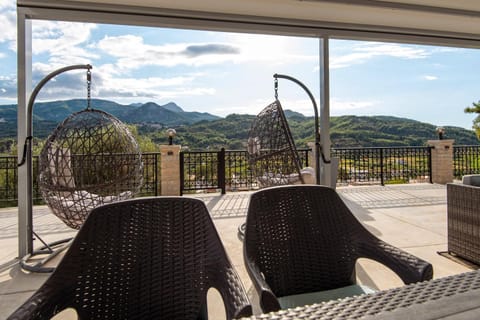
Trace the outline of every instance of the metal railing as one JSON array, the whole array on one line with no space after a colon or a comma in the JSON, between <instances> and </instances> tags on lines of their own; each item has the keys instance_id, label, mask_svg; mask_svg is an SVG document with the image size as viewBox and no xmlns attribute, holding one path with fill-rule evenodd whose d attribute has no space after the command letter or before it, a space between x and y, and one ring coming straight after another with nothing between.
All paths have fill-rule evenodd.
<instances>
[{"instance_id":1,"label":"metal railing","mask_svg":"<svg viewBox=\"0 0 480 320\"><path fill-rule=\"evenodd\" d=\"M453 157L454 177L457 179L461 179L465 175L476 174L480 174L480 146L476 145L475 146L469 145L464 145L460 146L453 146Z\"/></svg>"},{"instance_id":2,"label":"metal railing","mask_svg":"<svg viewBox=\"0 0 480 320\"><path fill-rule=\"evenodd\" d=\"M252 172L249 167L248 160L248 153L244 151L240 150L234 151L225 151L225 180L226 190L236 191L245 190L250 190L256 184L256 180Z\"/></svg>"},{"instance_id":3,"label":"metal railing","mask_svg":"<svg viewBox=\"0 0 480 320\"><path fill-rule=\"evenodd\" d=\"M222 188L221 177L218 176L218 172L221 172L222 161L224 161L222 154L226 154L224 148L220 151L198 151L180 152L180 174L181 192L197 190L210 190L222 189L222 193L226 191L224 187Z\"/></svg>"},{"instance_id":4,"label":"metal railing","mask_svg":"<svg viewBox=\"0 0 480 320\"><path fill-rule=\"evenodd\" d=\"M249 190L257 188L257 182L248 164L248 153L244 150L234 150L226 151L223 149L219 151L184 151L180 153L180 173L181 193L203 190L216 190L220 189L223 194L227 191ZM311 149L298 149L299 155L302 166L308 166L308 154Z\"/></svg>"},{"instance_id":5,"label":"metal railing","mask_svg":"<svg viewBox=\"0 0 480 320\"><path fill-rule=\"evenodd\" d=\"M7 156L3 157L0 157L0 207L14 206L16 205L16 201L18 197L17 192L18 171L17 170L17 161L18 161L16 156ZM35 198L35 192L34 195Z\"/></svg>"},{"instance_id":6,"label":"metal railing","mask_svg":"<svg viewBox=\"0 0 480 320\"><path fill-rule=\"evenodd\" d=\"M0 207L17 206L18 196L18 190L17 186L18 178L18 172L17 165L18 161L16 156L0 156ZM157 196L161 194L160 185L160 153L142 153L143 169L143 183L139 195L142 196ZM38 156L34 156L32 159L33 188L32 192L34 204L42 204L43 200L39 189L37 180L38 172Z\"/></svg>"},{"instance_id":7,"label":"metal railing","mask_svg":"<svg viewBox=\"0 0 480 320\"><path fill-rule=\"evenodd\" d=\"M18 198L18 190L17 186L18 178L18 160L17 156L0 156L0 207L16 206ZM36 178L38 174L38 156L34 156L32 159L32 173L34 177L32 188L33 204L41 204L43 201L38 187L38 183Z\"/></svg>"},{"instance_id":8,"label":"metal railing","mask_svg":"<svg viewBox=\"0 0 480 320\"><path fill-rule=\"evenodd\" d=\"M342 184L382 184L420 182L431 182L431 147L388 147L386 148L338 148L332 149L331 156L339 158L338 176L337 183ZM228 191L249 190L257 188L257 182L248 165L248 156L246 150L237 150L227 151L223 150L217 151L203 151L199 152L187 151L180 152L180 184L181 192L195 192L199 190L220 190L224 193ZM15 206L17 202L17 156L2 156L0 160L0 207ZM144 182L140 192L140 196L157 196L161 194L160 163L160 153L143 153L144 173ZM480 173L480 146L454 146L454 168L456 178L468 174ZM38 163L38 157L33 157L33 163L34 177L33 190L34 203L41 203L41 197L36 180ZM303 167L309 166L309 155L310 149L299 149L299 154Z\"/></svg>"},{"instance_id":9,"label":"metal railing","mask_svg":"<svg viewBox=\"0 0 480 320\"><path fill-rule=\"evenodd\" d=\"M161 176L160 172L161 154L154 152L149 153L142 153L143 171L143 183L138 196L157 196L161 195Z\"/></svg>"},{"instance_id":10,"label":"metal railing","mask_svg":"<svg viewBox=\"0 0 480 320\"><path fill-rule=\"evenodd\" d=\"M332 149L331 156L339 158L337 182L347 184L389 184L419 182L432 182L431 161L431 147L375 147L371 148L338 148Z\"/></svg>"}]
</instances>

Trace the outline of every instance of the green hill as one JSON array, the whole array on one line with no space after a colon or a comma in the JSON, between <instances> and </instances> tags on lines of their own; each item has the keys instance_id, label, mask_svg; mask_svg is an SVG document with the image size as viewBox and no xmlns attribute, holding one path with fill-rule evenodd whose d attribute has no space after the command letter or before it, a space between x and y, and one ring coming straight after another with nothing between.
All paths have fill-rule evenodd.
<instances>
[{"instance_id":1,"label":"green hill","mask_svg":"<svg viewBox=\"0 0 480 320\"><path fill-rule=\"evenodd\" d=\"M386 116L340 116L331 118L331 125L330 132L333 147L375 147L398 146L425 146L428 140L437 139L436 128L438 126L409 119ZM215 150L224 147L228 149L244 149L248 135L249 128L254 118L252 115L242 115L234 114L218 120L198 123L177 129L176 143L189 146L194 149L204 149L208 147ZM303 117L295 114L287 119L295 141L298 148L307 147L307 143L314 141L314 119L310 117ZM477 145L479 142L473 130L450 126L446 126L444 139L454 139L456 145Z\"/></svg>"},{"instance_id":2,"label":"green hill","mask_svg":"<svg viewBox=\"0 0 480 320\"><path fill-rule=\"evenodd\" d=\"M187 112L173 102L168 103L162 106L152 102L141 104L122 105L112 101L97 99L91 99L91 108L102 110L113 115L126 123L140 123L144 122L155 123L159 123L165 125L174 125L189 124L204 120L213 120L220 119L220 117L207 113L193 112ZM33 119L37 121L43 121L59 123L73 113L86 109L87 105L86 99L72 99L70 100L64 100L47 102L35 103L33 110ZM0 122L9 124L16 123L17 113L17 105L0 105Z\"/></svg>"},{"instance_id":3,"label":"green hill","mask_svg":"<svg viewBox=\"0 0 480 320\"><path fill-rule=\"evenodd\" d=\"M437 139L436 128L438 126L409 119L386 116L343 116L332 118L331 129L331 135L332 145L337 147L348 146L370 147L373 146L418 146L425 145L428 140ZM454 139L456 145L465 145L478 144L478 140L473 130L467 130L463 128L450 126L445 126L445 139Z\"/></svg>"},{"instance_id":4,"label":"green hill","mask_svg":"<svg viewBox=\"0 0 480 320\"><path fill-rule=\"evenodd\" d=\"M149 138L157 144L167 144L166 128L171 127L176 129L175 143L187 146L192 150L218 150L223 147L232 150L245 149L248 133L255 115L233 114L223 118L206 113L194 112L187 112L172 102L162 106L153 103L122 105L108 100L92 100L92 107L109 112L128 124L136 124L139 134ZM423 146L429 140L437 138L434 125L409 119L386 116L352 116L331 117L330 133L333 147L375 147L398 146ZM72 113L85 109L85 99L58 101L36 104L34 111L34 137L39 140L45 139L58 123ZM306 117L299 113L285 110L289 125L298 148L307 147L307 142L314 142L314 117ZM0 105L0 153L8 152L16 139L16 105ZM454 139L456 145L475 145L480 144L473 131L458 127L446 126L445 139Z\"/></svg>"}]
</instances>

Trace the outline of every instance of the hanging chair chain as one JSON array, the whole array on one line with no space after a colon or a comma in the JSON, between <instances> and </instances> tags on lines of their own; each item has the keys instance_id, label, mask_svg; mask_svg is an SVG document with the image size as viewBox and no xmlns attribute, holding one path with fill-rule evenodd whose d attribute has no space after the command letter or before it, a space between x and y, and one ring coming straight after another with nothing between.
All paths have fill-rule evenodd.
<instances>
[{"instance_id":1,"label":"hanging chair chain","mask_svg":"<svg viewBox=\"0 0 480 320\"><path fill-rule=\"evenodd\" d=\"M275 99L276 100L278 100L278 79L279 78L275 77L274 82L274 89L275 95L274 93Z\"/></svg>"},{"instance_id":2,"label":"hanging chair chain","mask_svg":"<svg viewBox=\"0 0 480 320\"><path fill-rule=\"evenodd\" d=\"M91 108L91 68L88 68L87 71L87 110L90 110Z\"/></svg>"}]
</instances>

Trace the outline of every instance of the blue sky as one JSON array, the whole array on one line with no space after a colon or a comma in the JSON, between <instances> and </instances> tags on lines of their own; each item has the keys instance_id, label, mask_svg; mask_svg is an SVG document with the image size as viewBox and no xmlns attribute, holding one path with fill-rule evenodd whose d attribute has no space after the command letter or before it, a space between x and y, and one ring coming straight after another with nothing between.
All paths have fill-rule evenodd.
<instances>
[{"instance_id":1,"label":"blue sky","mask_svg":"<svg viewBox=\"0 0 480 320\"><path fill-rule=\"evenodd\" d=\"M273 73L282 73L295 77L307 85L318 100L319 96L318 39L293 37L122 26L45 21L33 21L33 73L34 83L53 70L70 64L89 63L93 65L93 97L111 100L126 104L151 101L162 104L174 101L186 111L201 111L223 116L233 113L256 114L274 99ZM480 99L480 50L373 42L330 40L331 115L388 115L409 118L437 125L449 125L471 128L474 115L464 113L463 109ZM16 13L14 0L0 0L0 23L3 29L0 35L0 104L16 104ZM42 101L86 97L84 72L72 72L59 77L44 88L37 99ZM284 107L308 115L313 115L311 103L300 87L286 80L279 80L279 98Z\"/></svg>"}]
</instances>

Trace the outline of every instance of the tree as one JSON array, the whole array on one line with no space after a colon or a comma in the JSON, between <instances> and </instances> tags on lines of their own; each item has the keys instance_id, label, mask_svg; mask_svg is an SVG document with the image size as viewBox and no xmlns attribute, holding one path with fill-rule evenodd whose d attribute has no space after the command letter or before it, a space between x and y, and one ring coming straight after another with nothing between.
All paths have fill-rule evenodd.
<instances>
[{"instance_id":1,"label":"tree","mask_svg":"<svg viewBox=\"0 0 480 320\"><path fill-rule=\"evenodd\" d=\"M138 129L136 125L127 125L128 128L135 139L142 153L143 152L157 152L158 150L158 146L153 142L151 138L147 136L139 134Z\"/></svg>"},{"instance_id":2,"label":"tree","mask_svg":"<svg viewBox=\"0 0 480 320\"><path fill-rule=\"evenodd\" d=\"M473 121L473 125L472 127L475 131L478 139L479 138L480 140L480 99L477 103L473 102L471 107L466 107L464 111L466 113L473 113L477 114L477 115Z\"/></svg>"}]
</instances>

